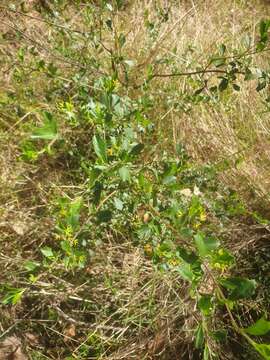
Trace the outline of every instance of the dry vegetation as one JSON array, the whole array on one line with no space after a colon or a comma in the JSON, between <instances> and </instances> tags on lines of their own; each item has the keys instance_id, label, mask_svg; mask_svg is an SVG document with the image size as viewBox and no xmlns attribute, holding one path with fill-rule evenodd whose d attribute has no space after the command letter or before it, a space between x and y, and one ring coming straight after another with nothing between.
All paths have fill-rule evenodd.
<instances>
[{"instance_id":1,"label":"dry vegetation","mask_svg":"<svg viewBox=\"0 0 270 360\"><path fill-rule=\"evenodd\" d=\"M2 1L0 5L0 225L0 295L0 360L91 359L203 359L261 359L235 329L231 321L232 315L240 328L248 326L269 309L269 258L270 142L269 104L264 100L268 96L269 84L258 93L256 80L247 82L240 72L237 81L240 91L229 88L212 97L210 88L221 82L216 73L206 73L210 69L220 70L209 61L217 55L222 44L226 45L225 58L232 58L249 51L244 46L257 47L259 22L270 14L270 5L259 1L230 0L204 1L123 1L123 6L117 11L105 6L106 1L37 1ZM241 301L230 310L228 304L215 308L215 316L207 320L210 331L205 336L209 354L194 345L194 332L204 318L197 306L196 294L189 291L189 283L176 271L165 271L158 262L163 256L171 266L178 265L172 250L162 249L158 239L146 242L141 234L145 226L156 232L160 222L160 237L171 237L177 246L185 245L184 234L188 227L194 232L198 229L215 235L236 259L237 267L222 269L222 274L255 278L258 284L255 296ZM96 100L111 85L127 108L134 102L135 113L145 128L136 139L146 143L141 158L130 167L131 175L120 173L121 183L117 189L117 178L108 181L97 204L90 183L92 164L98 163L93 154L92 140L96 127L90 117L84 122L86 98ZM195 221L191 219L179 235L162 207L157 210L153 199L139 195L137 182L133 187L132 178L137 179L139 164L153 166L145 178L155 187L154 171L158 172L163 163L172 163L174 158L183 162L183 181L178 195L186 206L192 207L192 196L200 198ZM35 143L31 137L42 126L44 111L56 115L59 135L40 138ZM112 226L92 221L93 215L110 206L118 210L125 205L129 210L116 215ZM263 51L249 56L249 67L268 70L269 52ZM215 277L204 270L202 282L198 289L199 297L215 291ZM163 205L171 201L165 181L159 183L163 190L155 195ZM222 344L208 334L221 328L228 330L228 339ZM73 250L78 240L84 252L75 253L60 246L60 241L69 242ZM98 80L116 75L113 85L97 84ZM200 94L206 97L203 101L191 95L204 84ZM107 153L117 151L118 145L107 149ZM204 260L203 269L210 265L210 260ZM115 193L126 187L115 201ZM68 217L72 218L73 229L69 228ZM134 198L132 211L129 196ZM190 77L185 73L200 72ZM90 259L84 263L85 252ZM77 203L83 198L83 205Z\"/></svg>"}]
</instances>

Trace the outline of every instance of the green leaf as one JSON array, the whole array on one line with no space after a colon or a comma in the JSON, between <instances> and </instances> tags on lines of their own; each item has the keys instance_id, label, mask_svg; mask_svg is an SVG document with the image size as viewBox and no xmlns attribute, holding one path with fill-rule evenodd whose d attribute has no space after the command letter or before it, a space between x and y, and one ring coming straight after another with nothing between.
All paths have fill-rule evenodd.
<instances>
[{"instance_id":1,"label":"green leaf","mask_svg":"<svg viewBox=\"0 0 270 360\"><path fill-rule=\"evenodd\" d=\"M143 189L143 191L147 193L151 193L153 188L153 186L151 182L146 178L142 172L141 171L138 177L138 182L141 189Z\"/></svg>"},{"instance_id":2,"label":"green leaf","mask_svg":"<svg viewBox=\"0 0 270 360\"><path fill-rule=\"evenodd\" d=\"M112 27L113 23L112 25L112 20L111 19L107 19L105 22L108 27L112 32L113 29Z\"/></svg>"},{"instance_id":3,"label":"green leaf","mask_svg":"<svg viewBox=\"0 0 270 360\"><path fill-rule=\"evenodd\" d=\"M221 92L225 90L226 89L227 89L229 82L227 78L222 78L222 79L218 87Z\"/></svg>"},{"instance_id":4,"label":"green leaf","mask_svg":"<svg viewBox=\"0 0 270 360\"><path fill-rule=\"evenodd\" d=\"M202 315L208 316L210 315L213 309L212 298L210 295L202 295L199 300L198 302L198 306L201 311L204 314Z\"/></svg>"},{"instance_id":5,"label":"green leaf","mask_svg":"<svg viewBox=\"0 0 270 360\"><path fill-rule=\"evenodd\" d=\"M118 39L120 47L123 47L126 42L126 38L124 34L122 32L119 36L119 39Z\"/></svg>"},{"instance_id":6,"label":"green leaf","mask_svg":"<svg viewBox=\"0 0 270 360\"><path fill-rule=\"evenodd\" d=\"M211 63L217 67L219 67L225 65L226 61L225 62L225 58L213 58L211 61Z\"/></svg>"},{"instance_id":7,"label":"green leaf","mask_svg":"<svg viewBox=\"0 0 270 360\"><path fill-rule=\"evenodd\" d=\"M201 232L200 232L196 234L194 238L195 239L195 243L199 252L200 256L204 257L210 254L213 250L217 249L220 244L218 240L216 238L212 237L207 237Z\"/></svg>"},{"instance_id":8,"label":"green leaf","mask_svg":"<svg viewBox=\"0 0 270 360\"><path fill-rule=\"evenodd\" d=\"M94 186L93 191L93 203L96 205L98 205L100 201L103 188L103 184L98 181L97 181Z\"/></svg>"},{"instance_id":9,"label":"green leaf","mask_svg":"<svg viewBox=\"0 0 270 360\"><path fill-rule=\"evenodd\" d=\"M223 329L219 329L221 330L217 330L210 333L211 337L217 341L218 342L225 342L227 338L228 333L227 330Z\"/></svg>"},{"instance_id":10,"label":"green leaf","mask_svg":"<svg viewBox=\"0 0 270 360\"><path fill-rule=\"evenodd\" d=\"M129 181L130 179L130 173L129 169L125 166L124 166L120 168L118 172L119 172L120 177L122 180L122 181L126 182L124 181Z\"/></svg>"},{"instance_id":11,"label":"green leaf","mask_svg":"<svg viewBox=\"0 0 270 360\"><path fill-rule=\"evenodd\" d=\"M247 298L251 297L254 293L256 288L256 284L255 280L251 280L243 278L237 277L233 277L229 278L223 279L220 280L220 284L228 290L229 294L229 299L231 300L235 300Z\"/></svg>"},{"instance_id":12,"label":"green leaf","mask_svg":"<svg viewBox=\"0 0 270 360\"><path fill-rule=\"evenodd\" d=\"M266 320L265 316L261 317L256 323L252 325L247 328L243 329L245 332L251 335L259 336L267 334L270 330L270 322Z\"/></svg>"},{"instance_id":13,"label":"green leaf","mask_svg":"<svg viewBox=\"0 0 270 360\"><path fill-rule=\"evenodd\" d=\"M234 90L238 92L239 91L241 90L240 86L234 83L235 84L232 84Z\"/></svg>"},{"instance_id":14,"label":"green leaf","mask_svg":"<svg viewBox=\"0 0 270 360\"><path fill-rule=\"evenodd\" d=\"M53 258L54 256L54 254L51 248L46 246L47 247L41 248L41 250L42 254L46 257L49 258Z\"/></svg>"},{"instance_id":15,"label":"green leaf","mask_svg":"<svg viewBox=\"0 0 270 360\"><path fill-rule=\"evenodd\" d=\"M185 262L184 262L178 266L176 270L177 270L183 279L188 281L191 282L193 281L194 276L193 272L191 268L191 265Z\"/></svg>"},{"instance_id":16,"label":"green leaf","mask_svg":"<svg viewBox=\"0 0 270 360\"><path fill-rule=\"evenodd\" d=\"M235 259L233 255L229 253L226 249L222 249L222 248L218 250L213 254L212 253L211 260L212 266L218 269L220 269L225 270L225 269L230 267L235 264Z\"/></svg>"},{"instance_id":17,"label":"green leaf","mask_svg":"<svg viewBox=\"0 0 270 360\"><path fill-rule=\"evenodd\" d=\"M34 271L38 266L39 268L40 264L41 263L34 261L29 260L24 263L24 268L28 271Z\"/></svg>"},{"instance_id":18,"label":"green leaf","mask_svg":"<svg viewBox=\"0 0 270 360\"><path fill-rule=\"evenodd\" d=\"M204 343L204 334L202 324L199 324L199 325L196 330L195 335L195 348L197 349L201 349L203 347Z\"/></svg>"},{"instance_id":19,"label":"green leaf","mask_svg":"<svg viewBox=\"0 0 270 360\"><path fill-rule=\"evenodd\" d=\"M209 349L207 345L205 344L203 356L203 360L209 360L209 354L210 356L209 352Z\"/></svg>"},{"instance_id":20,"label":"green leaf","mask_svg":"<svg viewBox=\"0 0 270 360\"><path fill-rule=\"evenodd\" d=\"M79 226L80 210L82 205L82 199L83 198L79 197L75 199L70 203L67 219L66 217L66 220L67 224L71 226L74 230L75 229Z\"/></svg>"},{"instance_id":21,"label":"green leaf","mask_svg":"<svg viewBox=\"0 0 270 360\"><path fill-rule=\"evenodd\" d=\"M257 353L260 353L265 360L270 360L270 344L259 344L255 342L252 342L252 346L259 352Z\"/></svg>"},{"instance_id":22,"label":"green leaf","mask_svg":"<svg viewBox=\"0 0 270 360\"><path fill-rule=\"evenodd\" d=\"M33 132L31 136L32 139L43 140L53 140L57 138L58 136L57 124L51 113L45 111L44 116L44 122L42 127L36 128Z\"/></svg>"},{"instance_id":23,"label":"green leaf","mask_svg":"<svg viewBox=\"0 0 270 360\"><path fill-rule=\"evenodd\" d=\"M266 87L267 84L266 81L262 81L260 82L259 82L256 88L257 93L258 92L262 90Z\"/></svg>"},{"instance_id":24,"label":"green leaf","mask_svg":"<svg viewBox=\"0 0 270 360\"><path fill-rule=\"evenodd\" d=\"M105 141L98 135L94 135L92 140L93 144L94 150L99 159L103 161L101 162L106 162L107 160L107 147Z\"/></svg>"},{"instance_id":25,"label":"green leaf","mask_svg":"<svg viewBox=\"0 0 270 360\"><path fill-rule=\"evenodd\" d=\"M194 263L198 262L199 258L194 252L189 251L182 247L177 247L177 252L182 259L187 263L192 264L196 264Z\"/></svg>"},{"instance_id":26,"label":"green leaf","mask_svg":"<svg viewBox=\"0 0 270 360\"><path fill-rule=\"evenodd\" d=\"M69 255L71 255L72 251L72 249L70 243L67 241L61 241L60 245L61 245L62 250L64 251Z\"/></svg>"},{"instance_id":27,"label":"green leaf","mask_svg":"<svg viewBox=\"0 0 270 360\"><path fill-rule=\"evenodd\" d=\"M268 32L270 25L270 20L262 20L260 23L260 38L259 42L256 49L260 51L264 49L268 40Z\"/></svg>"},{"instance_id":28,"label":"green leaf","mask_svg":"<svg viewBox=\"0 0 270 360\"><path fill-rule=\"evenodd\" d=\"M24 288L9 288L3 299L1 301L2 304L6 305L10 304L14 305L18 303L20 300L22 296L26 289Z\"/></svg>"},{"instance_id":29,"label":"green leaf","mask_svg":"<svg viewBox=\"0 0 270 360\"><path fill-rule=\"evenodd\" d=\"M112 212L109 210L102 210L98 212L97 213L96 215L98 224L109 222L112 218Z\"/></svg>"},{"instance_id":30,"label":"green leaf","mask_svg":"<svg viewBox=\"0 0 270 360\"><path fill-rule=\"evenodd\" d=\"M139 143L134 146L133 147L130 152L129 154L133 156L136 156L137 155L143 150L144 146L142 143Z\"/></svg>"},{"instance_id":31,"label":"green leaf","mask_svg":"<svg viewBox=\"0 0 270 360\"><path fill-rule=\"evenodd\" d=\"M221 44L219 48L219 52L222 57L225 53L226 51L226 45L222 44Z\"/></svg>"}]
</instances>

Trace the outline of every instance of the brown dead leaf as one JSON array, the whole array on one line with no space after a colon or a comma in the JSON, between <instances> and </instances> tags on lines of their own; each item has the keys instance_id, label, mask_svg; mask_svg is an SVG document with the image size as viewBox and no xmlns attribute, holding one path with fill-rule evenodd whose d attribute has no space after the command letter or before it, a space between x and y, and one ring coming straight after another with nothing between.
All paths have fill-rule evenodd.
<instances>
[{"instance_id":1,"label":"brown dead leaf","mask_svg":"<svg viewBox=\"0 0 270 360\"><path fill-rule=\"evenodd\" d=\"M38 336L31 333L29 332L27 332L26 331L25 336L27 339L31 344L32 345L37 345L39 344L39 340Z\"/></svg>"},{"instance_id":2,"label":"brown dead leaf","mask_svg":"<svg viewBox=\"0 0 270 360\"><path fill-rule=\"evenodd\" d=\"M9 336L11 337L7 337L4 341L0 342L0 360L27 360L27 358L23 353L21 347L22 347L21 340L18 338L14 336Z\"/></svg>"},{"instance_id":3,"label":"brown dead leaf","mask_svg":"<svg viewBox=\"0 0 270 360\"><path fill-rule=\"evenodd\" d=\"M11 226L14 232L19 235L22 236L28 231L28 225L23 222L18 220L19 221L14 222Z\"/></svg>"},{"instance_id":4,"label":"brown dead leaf","mask_svg":"<svg viewBox=\"0 0 270 360\"><path fill-rule=\"evenodd\" d=\"M74 324L70 324L64 331L64 335L66 336L65 341L68 341L68 338L72 338L75 337L76 333L76 328Z\"/></svg>"}]
</instances>

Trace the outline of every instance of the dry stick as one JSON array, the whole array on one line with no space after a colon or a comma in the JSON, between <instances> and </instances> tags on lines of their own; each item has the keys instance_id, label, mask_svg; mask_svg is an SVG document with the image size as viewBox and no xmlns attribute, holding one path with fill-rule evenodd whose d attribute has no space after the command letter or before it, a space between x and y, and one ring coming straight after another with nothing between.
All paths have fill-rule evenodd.
<instances>
[{"instance_id":1,"label":"dry stick","mask_svg":"<svg viewBox=\"0 0 270 360\"><path fill-rule=\"evenodd\" d=\"M133 86L135 90L139 88L147 82L149 83L153 78L158 78L158 77L162 78L173 77L190 76L195 75L203 75L208 73L211 74L213 73L228 74L228 70L214 69L207 69L210 64L210 61L205 67L204 69L200 70L193 71L187 72L174 73L160 74L157 73L152 75L151 78L138 85ZM241 54L234 56L230 56L224 58L228 59L230 58L233 59L238 59L246 55L255 55L259 53L270 51L270 48L266 48L262 50L256 50L256 49L250 52L245 52ZM238 74L245 75L247 74L243 71L238 70L234 72L234 74Z\"/></svg>"},{"instance_id":2,"label":"dry stick","mask_svg":"<svg viewBox=\"0 0 270 360\"><path fill-rule=\"evenodd\" d=\"M157 78L179 77L183 76L202 75L209 73L210 74L218 73L221 74L228 74L228 72L227 70L215 69L207 69L209 70L201 69L203 70L199 70L187 72L174 73L160 74L157 73L152 75L150 79L145 81L139 85L135 85L134 88L134 89L138 89L139 88L147 82L149 83L152 79ZM241 71L235 71L234 74L238 74L245 75L245 72Z\"/></svg>"},{"instance_id":3,"label":"dry stick","mask_svg":"<svg viewBox=\"0 0 270 360\"><path fill-rule=\"evenodd\" d=\"M58 28L85 36L89 34L91 34L91 32L86 32L75 29L70 28L66 26L52 22L42 18L26 14L17 10L13 10L6 7L0 5L0 8L4 9L11 12L19 14L24 16L38 21L43 22L54 27ZM111 54L112 54L112 50L108 49L103 43L101 40L97 40L104 49Z\"/></svg>"},{"instance_id":4,"label":"dry stick","mask_svg":"<svg viewBox=\"0 0 270 360\"><path fill-rule=\"evenodd\" d=\"M164 32L156 42L150 51L150 53L145 61L137 66L138 69L148 63L153 55L161 44L166 38L175 28L178 24L180 22L186 18L188 14L194 10L195 9L191 8L180 18L177 20L175 22L167 32Z\"/></svg>"},{"instance_id":5,"label":"dry stick","mask_svg":"<svg viewBox=\"0 0 270 360\"><path fill-rule=\"evenodd\" d=\"M73 338L58 331L49 326L42 324L42 326L59 335L65 338L66 339L70 340L77 343L80 343L79 340L77 340Z\"/></svg>"},{"instance_id":6,"label":"dry stick","mask_svg":"<svg viewBox=\"0 0 270 360\"><path fill-rule=\"evenodd\" d=\"M86 70L90 67L89 66L81 64L82 63L71 61L64 57L57 56L53 54L51 49L47 48L38 42L27 35L26 35L24 31L17 27L8 23L2 21L3 24L9 27L15 31L20 33L23 38L24 38L39 48L47 52L54 58L59 61L64 62L70 65L78 67L82 69ZM107 74L95 68L94 70L98 73L102 75L107 75Z\"/></svg>"},{"instance_id":7,"label":"dry stick","mask_svg":"<svg viewBox=\"0 0 270 360\"><path fill-rule=\"evenodd\" d=\"M35 16L24 13L20 11L11 9L5 6L0 5L0 8L4 9L10 12L17 14L19 14L32 19L35 20L46 23L55 27L61 28L61 29L77 33L83 35L90 34L90 32L85 32L75 29L68 28L68 27L63 25L57 24L54 23L45 19Z\"/></svg>"},{"instance_id":8,"label":"dry stick","mask_svg":"<svg viewBox=\"0 0 270 360\"><path fill-rule=\"evenodd\" d=\"M121 310L121 309L118 308L117 310L105 319L103 320L101 324L97 325L94 331L91 335L95 334L101 327L102 330L106 324L107 323L111 320L114 315L118 314ZM130 305L136 301L137 301L138 296L141 296L141 294L145 289L148 285L150 283L154 280L152 279L150 279L147 283L142 286L140 294L137 294L137 296L133 296L133 297L130 302L130 303L125 304L122 309L122 310L125 309ZM87 343L88 340L90 335L87 335L86 339L73 351L72 355L76 355L75 354L80 348L82 346Z\"/></svg>"},{"instance_id":9,"label":"dry stick","mask_svg":"<svg viewBox=\"0 0 270 360\"><path fill-rule=\"evenodd\" d=\"M151 79L158 77L166 78L167 77L188 76L200 74L213 73L227 74L228 72L227 70L215 69L207 69L209 70L202 69L204 70L199 70L195 71L187 72L174 73L160 74L157 73L152 75ZM245 75L245 72L236 70L234 73L239 74Z\"/></svg>"},{"instance_id":10,"label":"dry stick","mask_svg":"<svg viewBox=\"0 0 270 360\"><path fill-rule=\"evenodd\" d=\"M89 324L85 322L81 321L79 321L73 318L68 315L61 309L56 305L52 305L52 306L56 311L60 317L61 317L68 322L78 326L89 326Z\"/></svg>"}]
</instances>

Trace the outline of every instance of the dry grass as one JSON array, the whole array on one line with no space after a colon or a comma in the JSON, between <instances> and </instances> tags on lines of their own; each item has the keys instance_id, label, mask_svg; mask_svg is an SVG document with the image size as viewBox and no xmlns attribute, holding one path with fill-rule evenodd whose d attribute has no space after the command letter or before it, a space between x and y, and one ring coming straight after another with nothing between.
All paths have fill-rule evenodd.
<instances>
[{"instance_id":1,"label":"dry grass","mask_svg":"<svg viewBox=\"0 0 270 360\"><path fill-rule=\"evenodd\" d=\"M151 85L151 89L155 103L155 110L153 115L159 114L163 134L165 129L172 125L172 134L174 141L184 143L194 158L200 161L208 160L212 162L216 162L222 159L240 159L239 166L231 168L223 178L226 182L242 192L243 196L254 205L253 192L257 198L264 199L266 208L269 200L270 182L269 176L270 164L269 159L270 149L269 140L270 126L268 114L262 102L262 95L257 93L255 83L246 83L239 79L242 90L229 96L225 95L220 103L212 105L206 104L200 104L188 113L182 110L175 109L174 102L181 101L179 93L190 90L189 82L183 77L169 78L164 79L155 79ZM254 3L233 1L212 1L202 2L198 1L174 2L161 1L160 5L170 12L170 21L159 23L159 33L151 38L145 26L146 12L150 21L157 21L157 3L152 1L144 1L144 6L134 3L128 16L124 13L119 15L117 30L123 30L127 37L127 42L122 53L136 62L133 72L133 80L136 84L140 84L149 64L154 65L155 73L161 74L177 68L179 73L194 69L198 66L205 66L212 55L216 54L218 45L225 44L228 50L228 54L232 54L233 49L243 49L243 37L246 33L250 34L252 44L256 43L258 23L270 13L269 3L258 2ZM267 68L268 64L267 56L257 55L252 60L253 66ZM157 65L158 60L169 59L169 64ZM262 94L267 95L268 90L264 90Z\"/></svg>"}]
</instances>

